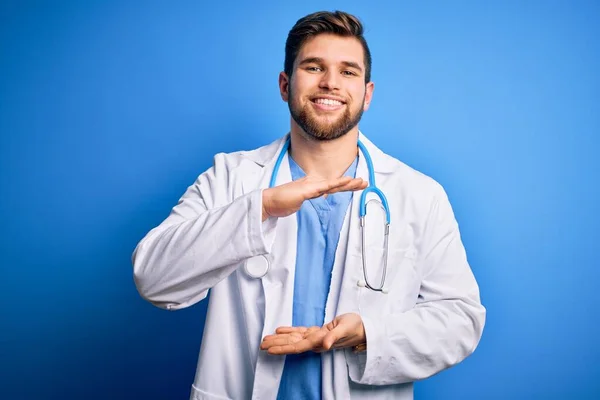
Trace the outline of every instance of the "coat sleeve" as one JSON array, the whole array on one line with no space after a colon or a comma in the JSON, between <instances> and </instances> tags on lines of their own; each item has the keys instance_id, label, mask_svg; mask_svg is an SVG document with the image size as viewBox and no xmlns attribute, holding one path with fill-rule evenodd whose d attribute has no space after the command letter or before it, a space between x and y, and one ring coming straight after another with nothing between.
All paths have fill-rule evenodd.
<instances>
[{"instance_id":1,"label":"coat sleeve","mask_svg":"<svg viewBox=\"0 0 600 400\"><path fill-rule=\"evenodd\" d=\"M215 157L213 167L202 173L186 191L164 221L146 234L136 247L132 256L134 282L138 291L142 297L159 308L174 310L188 307L205 298L209 289L232 273L245 260L254 256L269 253L274 239L275 221L270 219L262 223L262 190L258 189L233 199L233 174L226 155L220 154Z\"/></svg>"},{"instance_id":2,"label":"coat sleeve","mask_svg":"<svg viewBox=\"0 0 600 400\"><path fill-rule=\"evenodd\" d=\"M367 341L367 351L355 354L346 348L350 378L356 383L372 385L400 384L425 379L460 362L470 355L478 345L484 327L486 312L480 301L479 288L468 263L464 247L461 241L458 225L445 192L438 185L439 193L431 207L423 233L419 258L423 273L420 292L416 306L406 312L387 315L378 321L362 315Z\"/></svg>"}]
</instances>

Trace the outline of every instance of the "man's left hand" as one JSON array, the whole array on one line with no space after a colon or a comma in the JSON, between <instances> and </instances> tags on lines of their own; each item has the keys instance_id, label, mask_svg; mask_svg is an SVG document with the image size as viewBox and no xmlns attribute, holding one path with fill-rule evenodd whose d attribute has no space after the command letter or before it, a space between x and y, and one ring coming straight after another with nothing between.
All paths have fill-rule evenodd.
<instances>
[{"instance_id":1,"label":"man's left hand","mask_svg":"<svg viewBox=\"0 0 600 400\"><path fill-rule=\"evenodd\" d=\"M348 313L337 317L332 321L322 327L278 327L275 334L265 336L260 346L261 350L266 350L270 354L278 355L287 354L296 354L308 351L321 352L333 349L355 346L366 342L365 332L361 317L357 314L353 313Z\"/></svg>"}]
</instances>

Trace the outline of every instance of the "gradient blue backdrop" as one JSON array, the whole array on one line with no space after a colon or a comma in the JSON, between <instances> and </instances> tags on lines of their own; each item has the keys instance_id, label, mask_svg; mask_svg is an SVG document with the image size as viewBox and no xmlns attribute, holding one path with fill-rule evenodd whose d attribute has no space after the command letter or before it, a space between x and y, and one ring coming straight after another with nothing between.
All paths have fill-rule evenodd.
<instances>
[{"instance_id":1,"label":"gradient blue backdrop","mask_svg":"<svg viewBox=\"0 0 600 400\"><path fill-rule=\"evenodd\" d=\"M317 9L340 9L355 13L363 19L373 55L374 102L360 125L370 138L392 155L438 180L448 190L489 317L480 347L467 361L416 386L417 399L463 399L600 398L599 293L598 233L600 122L600 3L592 1L414 2L383 3L351 1L272 2L268 4L186 1L114 2L43 2L3 1L0 10L0 178L1 264L0 399L187 399L203 330L206 303L174 313L156 309L138 296L132 280L131 253L141 236L163 220L189 184L210 165L214 153L258 147L286 133L289 125L287 106L280 100L277 84L287 32L298 18Z\"/></svg>"}]
</instances>

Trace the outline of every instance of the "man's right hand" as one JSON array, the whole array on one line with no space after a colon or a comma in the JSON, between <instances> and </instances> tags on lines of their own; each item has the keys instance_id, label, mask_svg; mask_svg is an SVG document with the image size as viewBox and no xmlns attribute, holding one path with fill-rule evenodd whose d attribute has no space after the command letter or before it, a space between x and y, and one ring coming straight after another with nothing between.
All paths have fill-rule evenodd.
<instances>
[{"instance_id":1,"label":"man's right hand","mask_svg":"<svg viewBox=\"0 0 600 400\"><path fill-rule=\"evenodd\" d=\"M263 192L263 205L262 220L264 221L270 217L286 217L298 211L301 207L304 201L330 194L343 191L355 191L365 189L369 184L361 178L353 178L346 176L329 179L315 178L308 176L302 178L276 187L265 189Z\"/></svg>"}]
</instances>

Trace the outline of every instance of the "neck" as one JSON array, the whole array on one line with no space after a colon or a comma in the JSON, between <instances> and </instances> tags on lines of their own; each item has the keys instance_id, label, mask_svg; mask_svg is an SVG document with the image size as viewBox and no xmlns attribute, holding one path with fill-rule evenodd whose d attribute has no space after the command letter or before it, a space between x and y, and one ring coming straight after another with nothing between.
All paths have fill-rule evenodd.
<instances>
[{"instance_id":1,"label":"neck","mask_svg":"<svg viewBox=\"0 0 600 400\"><path fill-rule=\"evenodd\" d=\"M310 138L305 134L298 132L293 129L291 131L291 155L294 160L308 176L313 176L326 179L341 177L354 161L358 153L357 143L358 141L358 128L356 127L349 132L341 137L330 141L322 141Z\"/></svg>"}]
</instances>

